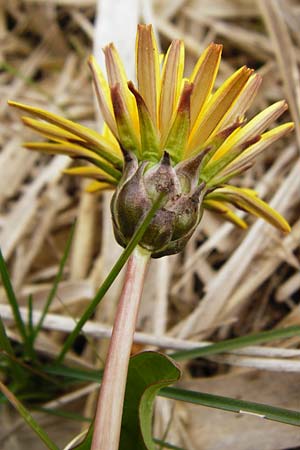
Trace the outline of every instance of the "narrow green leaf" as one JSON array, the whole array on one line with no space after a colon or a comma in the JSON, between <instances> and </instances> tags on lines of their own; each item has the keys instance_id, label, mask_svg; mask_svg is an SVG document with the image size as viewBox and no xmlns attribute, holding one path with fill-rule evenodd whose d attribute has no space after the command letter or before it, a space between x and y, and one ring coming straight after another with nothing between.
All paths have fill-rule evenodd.
<instances>
[{"instance_id":1,"label":"narrow green leaf","mask_svg":"<svg viewBox=\"0 0 300 450\"><path fill-rule=\"evenodd\" d=\"M3 322L1 316L0 317L0 350L4 350L5 352L9 354L14 355L14 353L10 342L7 336Z\"/></svg>"},{"instance_id":2,"label":"narrow green leaf","mask_svg":"<svg viewBox=\"0 0 300 450\"><path fill-rule=\"evenodd\" d=\"M12 286L8 270L0 248L0 271L3 284L10 306L11 306L16 325L21 336L25 347L28 347L27 342L27 337L26 328L23 320L21 316L18 303Z\"/></svg>"},{"instance_id":3,"label":"narrow green leaf","mask_svg":"<svg viewBox=\"0 0 300 450\"><path fill-rule=\"evenodd\" d=\"M0 317L0 351L4 352L8 355L15 357L15 355L9 339L7 336L3 322L1 316ZM12 375L16 382L23 380L24 376L24 372L23 371L18 364L14 359L10 359L10 363L12 368Z\"/></svg>"},{"instance_id":4,"label":"narrow green leaf","mask_svg":"<svg viewBox=\"0 0 300 450\"><path fill-rule=\"evenodd\" d=\"M175 352L169 355L171 357L176 360L192 359L195 358L213 354L222 353L241 348L251 345L255 345L273 341L277 339L282 339L300 335L300 326L292 326L287 328L265 331L240 337L229 339L224 341L194 349Z\"/></svg>"},{"instance_id":5,"label":"narrow green leaf","mask_svg":"<svg viewBox=\"0 0 300 450\"><path fill-rule=\"evenodd\" d=\"M33 323L33 296L29 294L28 301L28 314L27 335L27 341L28 345L30 348L30 354L32 361L37 359L37 356L34 347L34 333L35 329Z\"/></svg>"},{"instance_id":6,"label":"narrow green leaf","mask_svg":"<svg viewBox=\"0 0 300 450\"><path fill-rule=\"evenodd\" d=\"M47 414L59 417L62 417L73 421L84 422L90 423L92 420L92 418L85 417L80 414L75 413L68 411L61 410L56 408L37 407L33 410L47 413Z\"/></svg>"},{"instance_id":7,"label":"narrow green leaf","mask_svg":"<svg viewBox=\"0 0 300 450\"><path fill-rule=\"evenodd\" d=\"M33 335L32 341L34 342L37 336L43 325L44 320L48 312L50 306L57 292L58 287L63 275L64 268L69 255L74 235L75 227L75 222L71 229L66 245L63 255L60 262L58 271L51 289L44 307L38 323L35 328Z\"/></svg>"},{"instance_id":8,"label":"narrow green leaf","mask_svg":"<svg viewBox=\"0 0 300 450\"><path fill-rule=\"evenodd\" d=\"M30 413L24 406L4 384L0 380L0 390L6 397L19 413L23 418L24 420L37 435L49 450L59 450L55 443L51 440L47 433L41 428Z\"/></svg>"},{"instance_id":9,"label":"narrow green leaf","mask_svg":"<svg viewBox=\"0 0 300 450\"><path fill-rule=\"evenodd\" d=\"M261 418L296 426L300 426L300 411L295 411L263 404L241 400L216 395L186 390L172 387L162 388L159 395L167 398L196 404L213 408L220 409L237 413L247 413L256 415Z\"/></svg>"},{"instance_id":10,"label":"narrow green leaf","mask_svg":"<svg viewBox=\"0 0 300 450\"><path fill-rule=\"evenodd\" d=\"M134 249L138 244L145 232L161 203L164 196L160 195L156 202L153 205L137 229L126 247L115 264L100 288L95 297L91 302L78 321L75 327L66 340L56 362L60 364L63 360L65 355L71 347L75 339L80 333L83 326L92 315L94 313L95 309L102 299L114 281L128 259Z\"/></svg>"},{"instance_id":11,"label":"narrow green leaf","mask_svg":"<svg viewBox=\"0 0 300 450\"><path fill-rule=\"evenodd\" d=\"M102 378L103 370L93 370L83 369L76 367L71 367L56 365L51 365L44 368L45 372L52 375L61 376L65 378L69 378L74 381L96 382L100 383Z\"/></svg>"},{"instance_id":12,"label":"narrow green leaf","mask_svg":"<svg viewBox=\"0 0 300 450\"><path fill-rule=\"evenodd\" d=\"M33 319L33 297L31 293L28 298L28 323L27 327L28 331L28 335L32 337L34 332Z\"/></svg>"}]
</instances>

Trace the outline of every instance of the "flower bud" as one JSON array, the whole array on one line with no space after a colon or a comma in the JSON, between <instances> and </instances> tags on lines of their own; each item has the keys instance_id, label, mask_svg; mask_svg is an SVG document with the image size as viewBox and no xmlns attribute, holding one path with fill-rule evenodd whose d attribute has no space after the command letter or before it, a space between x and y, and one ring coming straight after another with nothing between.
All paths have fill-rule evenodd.
<instances>
[{"instance_id":1,"label":"flower bud","mask_svg":"<svg viewBox=\"0 0 300 450\"><path fill-rule=\"evenodd\" d=\"M132 153L126 152L125 161L124 175L112 199L111 207L115 236L120 245L125 247L151 207L161 194L164 194L161 206L156 212L151 222L139 243L139 245L151 253L152 257L159 257L180 252L184 247L198 224L202 215L202 200L205 187L204 183L198 185L196 179L199 172L195 166L201 164L201 158L172 167L169 154L165 152L160 162L154 165L149 160L138 164L136 157Z\"/></svg>"}]
</instances>

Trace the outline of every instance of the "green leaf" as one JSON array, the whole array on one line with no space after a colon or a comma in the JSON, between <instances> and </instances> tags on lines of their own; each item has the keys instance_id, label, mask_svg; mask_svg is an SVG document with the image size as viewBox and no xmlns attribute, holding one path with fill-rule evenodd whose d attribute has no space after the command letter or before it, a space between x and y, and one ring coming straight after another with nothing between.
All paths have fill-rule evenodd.
<instances>
[{"instance_id":1,"label":"green leaf","mask_svg":"<svg viewBox=\"0 0 300 450\"><path fill-rule=\"evenodd\" d=\"M8 361L10 361L10 365L12 369L12 375L15 380L17 383L20 381L24 380L24 372L17 362L15 360L15 355L9 339L7 336L3 322L0 315L0 353L4 352L4 355L9 355L13 357Z\"/></svg>"},{"instance_id":2,"label":"green leaf","mask_svg":"<svg viewBox=\"0 0 300 450\"><path fill-rule=\"evenodd\" d=\"M9 304L10 304L17 328L23 340L24 346L29 350L27 339L27 334L25 325L20 313L18 302L13 289L8 270L0 248L0 271L3 284L7 297Z\"/></svg>"},{"instance_id":3,"label":"green leaf","mask_svg":"<svg viewBox=\"0 0 300 450\"><path fill-rule=\"evenodd\" d=\"M30 413L24 406L4 384L0 380L0 390L6 397L10 402L16 409L30 427L38 436L48 449L53 450L60 450L56 445L50 438L44 430L38 424Z\"/></svg>"},{"instance_id":4,"label":"green leaf","mask_svg":"<svg viewBox=\"0 0 300 450\"><path fill-rule=\"evenodd\" d=\"M178 380L180 376L180 370L171 359L162 354L155 352L142 352L131 358L129 366L123 413L120 445L119 450L155 450L155 446L152 438L152 418L154 401L160 389Z\"/></svg>"},{"instance_id":5,"label":"green leaf","mask_svg":"<svg viewBox=\"0 0 300 450\"><path fill-rule=\"evenodd\" d=\"M32 339L34 333L33 316L33 297L31 293L28 298L28 319L27 332L30 339Z\"/></svg>"},{"instance_id":6,"label":"green leaf","mask_svg":"<svg viewBox=\"0 0 300 450\"><path fill-rule=\"evenodd\" d=\"M57 359L57 363L61 363L63 360L65 355L71 347L74 341L80 333L84 325L94 312L96 308L116 278L128 259L134 249L138 244L145 232L161 203L164 196L162 193L146 215L144 219L133 235L127 246L122 253L98 291L95 297L91 302L78 321L74 329L67 338Z\"/></svg>"},{"instance_id":7,"label":"green leaf","mask_svg":"<svg viewBox=\"0 0 300 450\"><path fill-rule=\"evenodd\" d=\"M241 348L251 345L260 344L276 340L300 335L300 326L293 326L280 329L270 330L231 339L226 340L213 344L189 350L185 350L172 353L169 356L176 360L192 359L195 358L213 354L222 353Z\"/></svg>"},{"instance_id":8,"label":"green leaf","mask_svg":"<svg viewBox=\"0 0 300 450\"><path fill-rule=\"evenodd\" d=\"M178 388L169 387L161 390L160 395L167 398L192 403L213 408L220 409L237 413L256 415L261 418L296 426L300 426L300 411L295 411L263 404L241 400L238 400L233 398L186 390Z\"/></svg>"},{"instance_id":9,"label":"green leaf","mask_svg":"<svg viewBox=\"0 0 300 450\"><path fill-rule=\"evenodd\" d=\"M103 375L103 370L98 370L84 369L77 367L69 367L61 365L52 365L44 367L45 372L52 375L60 376L71 379L73 381L95 382L100 383Z\"/></svg>"},{"instance_id":10,"label":"green leaf","mask_svg":"<svg viewBox=\"0 0 300 450\"><path fill-rule=\"evenodd\" d=\"M65 411L61 409L56 408L36 407L33 410L43 412L53 416L62 417L64 418L72 421L85 422L91 423L92 419L84 416L80 414L68 411Z\"/></svg>"},{"instance_id":11,"label":"green leaf","mask_svg":"<svg viewBox=\"0 0 300 450\"><path fill-rule=\"evenodd\" d=\"M166 386L178 380L180 376L180 370L171 359L164 355L156 352L145 352L135 355L130 359L125 396L119 450L155 450L155 445L152 436L152 416L154 401L156 396L162 387ZM93 432L93 424L92 424L84 441L79 446L75 447L78 450L90 450Z\"/></svg>"}]
</instances>

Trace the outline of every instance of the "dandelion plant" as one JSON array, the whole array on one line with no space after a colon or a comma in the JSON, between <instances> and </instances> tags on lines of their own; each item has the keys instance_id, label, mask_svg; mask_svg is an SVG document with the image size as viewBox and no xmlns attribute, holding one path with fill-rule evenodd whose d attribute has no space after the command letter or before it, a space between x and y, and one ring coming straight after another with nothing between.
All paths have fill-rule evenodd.
<instances>
[{"instance_id":1,"label":"dandelion plant","mask_svg":"<svg viewBox=\"0 0 300 450\"><path fill-rule=\"evenodd\" d=\"M67 154L76 161L80 160L84 163L65 170L66 174L86 177L92 180L86 188L90 193L110 189L114 191L111 203L111 212L115 238L125 248L148 212L156 205L156 212L129 260L123 290L116 315L113 333L106 363L95 420L92 450L114 450L118 449L125 386L129 357L147 264L150 257L157 258L181 252L200 223L204 210L209 210L219 214L239 227L246 228L248 223L237 214L234 209L241 209L252 215L262 218L285 234L290 228L286 220L265 202L252 190L230 184L230 180L252 167L258 155L294 128L291 122L269 129L270 125L287 110L286 101L278 101L251 119L246 120L246 114L256 95L261 83L261 76L245 66L236 71L215 91L214 86L220 63L222 46L212 42L198 60L190 76L186 78L184 72L184 42L173 40L164 58L159 54L151 25L139 25L136 40L136 83L128 80L117 50L112 43L104 48L107 78L103 74L94 57L90 57L89 62L98 103L105 123L102 134L42 109L14 102L9 103L29 115L22 118L25 125L42 135L48 141L24 143L27 149L53 154Z\"/></svg>"}]
</instances>

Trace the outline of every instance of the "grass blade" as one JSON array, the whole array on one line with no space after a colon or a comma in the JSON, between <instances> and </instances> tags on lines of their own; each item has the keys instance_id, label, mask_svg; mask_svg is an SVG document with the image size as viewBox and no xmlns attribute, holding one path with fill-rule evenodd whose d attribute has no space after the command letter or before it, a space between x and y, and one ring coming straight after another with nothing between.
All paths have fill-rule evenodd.
<instances>
[{"instance_id":1,"label":"grass blade","mask_svg":"<svg viewBox=\"0 0 300 450\"><path fill-rule=\"evenodd\" d=\"M82 328L86 322L91 316L94 313L95 309L102 299L112 284L127 261L132 252L139 242L145 232L157 210L159 208L164 195L162 194L153 205L139 226L126 247L115 264L100 288L95 297L78 321L74 329L67 338L59 355L56 362L60 364L63 360L65 355L71 347L75 339L80 333Z\"/></svg>"},{"instance_id":2,"label":"grass blade","mask_svg":"<svg viewBox=\"0 0 300 450\"><path fill-rule=\"evenodd\" d=\"M25 347L28 347L27 341L27 337L26 328L20 313L18 303L12 286L8 270L0 248L0 271L3 284L10 306L11 306L16 325L21 336Z\"/></svg>"},{"instance_id":3,"label":"grass blade","mask_svg":"<svg viewBox=\"0 0 300 450\"><path fill-rule=\"evenodd\" d=\"M15 355L9 339L7 336L3 322L0 315L0 351L15 358ZM10 359L10 363L12 367L12 374L15 379L17 382L24 379L24 373L20 366L18 364L14 359Z\"/></svg>"},{"instance_id":4,"label":"grass blade","mask_svg":"<svg viewBox=\"0 0 300 450\"><path fill-rule=\"evenodd\" d=\"M57 292L58 287L63 275L64 268L69 255L74 235L75 227L75 222L71 229L64 252L63 256L60 262L58 271L51 289L46 302L40 318L38 323L35 328L32 338L32 344L33 344L37 336L43 325L44 320L51 304Z\"/></svg>"},{"instance_id":5,"label":"grass blade","mask_svg":"<svg viewBox=\"0 0 300 450\"><path fill-rule=\"evenodd\" d=\"M49 374L52 375L60 376L67 379L71 379L73 381L95 382L100 383L103 374L103 370L82 369L78 367L71 367L56 365L52 366L48 366L44 367L44 371Z\"/></svg>"},{"instance_id":6,"label":"grass blade","mask_svg":"<svg viewBox=\"0 0 300 450\"><path fill-rule=\"evenodd\" d=\"M27 329L28 335L32 338L34 332L33 319L33 297L31 293L28 298L28 324Z\"/></svg>"},{"instance_id":7,"label":"grass blade","mask_svg":"<svg viewBox=\"0 0 300 450\"><path fill-rule=\"evenodd\" d=\"M3 322L1 316L0 317L0 350L2 350L6 352L8 354L14 355L14 352L10 342L7 336Z\"/></svg>"},{"instance_id":8,"label":"grass blade","mask_svg":"<svg viewBox=\"0 0 300 450\"><path fill-rule=\"evenodd\" d=\"M220 409L237 413L256 415L261 418L296 426L300 426L300 412L258 403L235 399L227 397L192 391L171 387L161 389L159 395L172 399L196 404L213 408Z\"/></svg>"},{"instance_id":9,"label":"grass blade","mask_svg":"<svg viewBox=\"0 0 300 450\"><path fill-rule=\"evenodd\" d=\"M158 395L176 400L184 401L210 407L229 411L237 413L241 412L253 414L257 414L267 419L293 425L300 426L300 412L271 406L242 400L238 400L231 398L219 396L176 388L170 387L161 389ZM80 369L78 375L78 379L88 381L100 382L100 371L95 371ZM76 378L77 376L76 372L72 374L72 369L67 369L66 372L61 367L61 373L57 372L57 375L62 375ZM55 369L51 369L49 373L55 373Z\"/></svg>"},{"instance_id":10,"label":"grass blade","mask_svg":"<svg viewBox=\"0 0 300 450\"><path fill-rule=\"evenodd\" d=\"M24 406L0 380L0 390L6 397L19 413L30 427L38 436L43 442L48 449L53 450L59 450L55 443L51 440L47 433L41 428L30 413Z\"/></svg>"},{"instance_id":11,"label":"grass blade","mask_svg":"<svg viewBox=\"0 0 300 450\"><path fill-rule=\"evenodd\" d=\"M266 343L278 339L282 339L295 336L300 334L300 326L292 326L281 329L277 329L269 331L265 331L240 337L229 339L224 341L194 349L175 352L169 356L176 360L192 359L195 358L213 354L222 353L233 350L252 345Z\"/></svg>"},{"instance_id":12,"label":"grass blade","mask_svg":"<svg viewBox=\"0 0 300 450\"><path fill-rule=\"evenodd\" d=\"M51 415L64 418L73 421L90 423L92 422L92 418L85 417L80 414L62 410L55 408L37 407L34 410L39 412L43 412L48 414Z\"/></svg>"}]
</instances>

